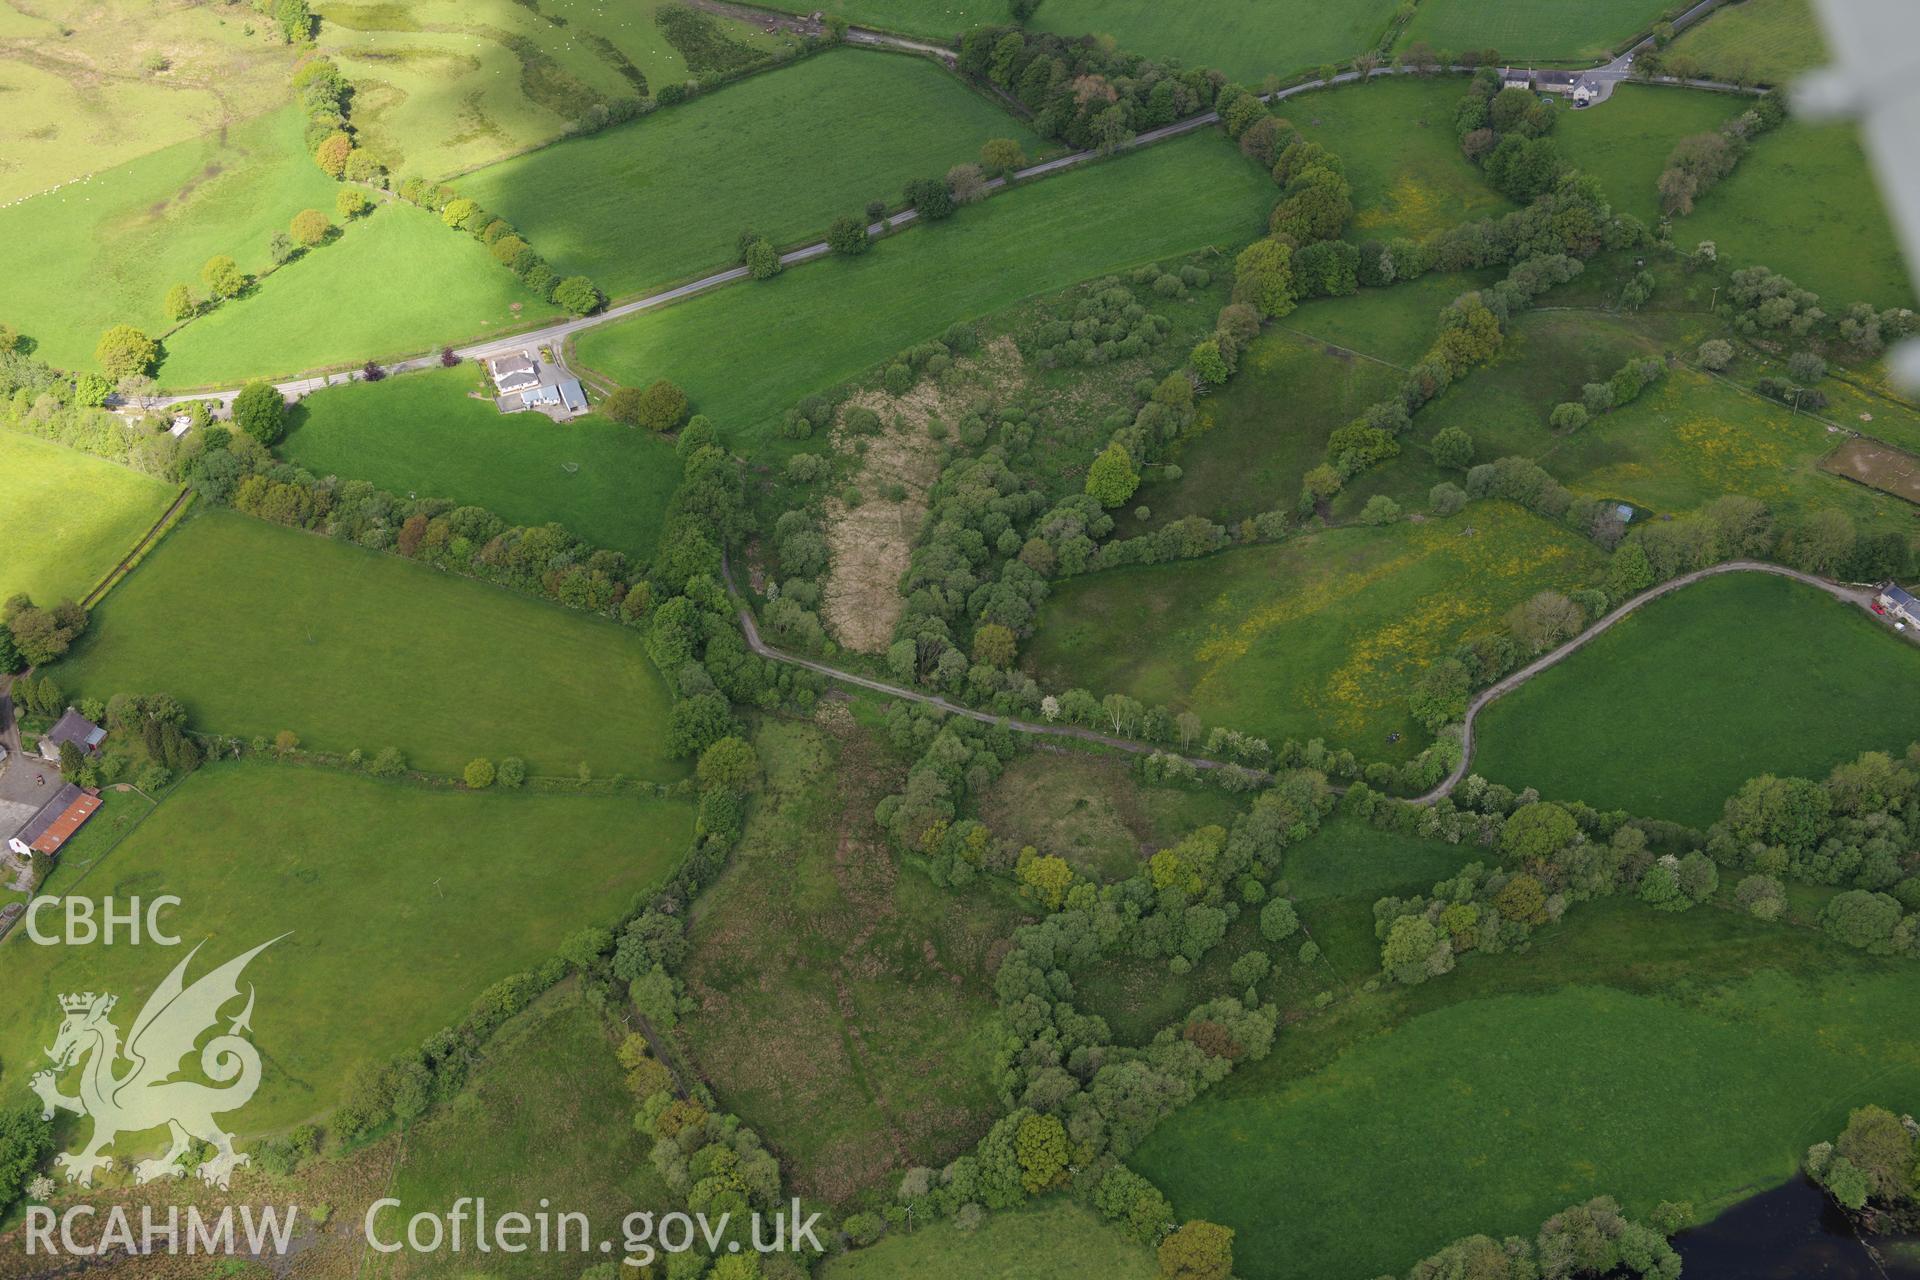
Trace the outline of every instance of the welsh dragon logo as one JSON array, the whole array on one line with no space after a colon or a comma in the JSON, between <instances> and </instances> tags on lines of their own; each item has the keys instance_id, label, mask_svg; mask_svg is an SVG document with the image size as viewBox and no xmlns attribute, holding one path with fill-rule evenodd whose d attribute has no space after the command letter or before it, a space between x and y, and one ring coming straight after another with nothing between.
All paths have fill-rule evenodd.
<instances>
[{"instance_id":1,"label":"welsh dragon logo","mask_svg":"<svg viewBox=\"0 0 1920 1280\"><path fill-rule=\"evenodd\" d=\"M249 1030L255 995L249 984L244 1009L199 1050L200 1071L214 1086L175 1077L205 1031L216 1028L222 1009L241 996L239 977L250 961L279 938L244 953L187 986L184 975L200 947L196 946L151 995L134 1022L124 1046L110 1017L119 1000L112 994L71 994L59 998L65 1017L53 1046L45 1052L55 1065L31 1079L47 1119L62 1109L93 1119L91 1138L80 1154L62 1153L55 1160L67 1181L90 1187L96 1171L112 1169L114 1158L100 1154L119 1136L167 1127L172 1141L164 1156L139 1162L134 1169L137 1184L185 1174L185 1159L195 1141L211 1144L216 1153L198 1166L197 1174L206 1183L226 1190L235 1169L249 1162L213 1117L242 1107L254 1096L261 1079L261 1060L255 1046L241 1034ZM60 1094L57 1080L81 1061L78 1097Z\"/></svg>"}]
</instances>

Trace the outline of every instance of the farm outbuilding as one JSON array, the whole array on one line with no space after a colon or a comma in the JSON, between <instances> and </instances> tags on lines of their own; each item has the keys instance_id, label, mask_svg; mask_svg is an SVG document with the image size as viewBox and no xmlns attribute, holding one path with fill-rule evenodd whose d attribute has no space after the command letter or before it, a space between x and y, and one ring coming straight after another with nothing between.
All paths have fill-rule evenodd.
<instances>
[{"instance_id":1,"label":"farm outbuilding","mask_svg":"<svg viewBox=\"0 0 1920 1280\"><path fill-rule=\"evenodd\" d=\"M81 828L99 807L101 802L98 792L84 789L70 782L57 788L30 818L8 838L7 847L20 856L30 858L36 854L53 855Z\"/></svg>"},{"instance_id":2,"label":"farm outbuilding","mask_svg":"<svg viewBox=\"0 0 1920 1280\"><path fill-rule=\"evenodd\" d=\"M39 752L46 761L57 763L59 759L59 748L63 743L71 742L85 754L97 751L107 732L72 707L68 707L63 715L50 731L40 739Z\"/></svg>"}]
</instances>

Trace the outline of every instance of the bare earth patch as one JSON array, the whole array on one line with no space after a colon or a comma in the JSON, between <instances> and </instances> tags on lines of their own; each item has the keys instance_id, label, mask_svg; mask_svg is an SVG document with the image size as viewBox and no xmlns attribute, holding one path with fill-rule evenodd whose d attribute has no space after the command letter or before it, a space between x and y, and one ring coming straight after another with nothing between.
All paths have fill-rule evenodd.
<instances>
[{"instance_id":1,"label":"bare earth patch","mask_svg":"<svg viewBox=\"0 0 1920 1280\"><path fill-rule=\"evenodd\" d=\"M1915 503L1920 503L1920 458L1871 437L1859 436L1848 440L1820 464L1822 469Z\"/></svg>"},{"instance_id":2,"label":"bare earth patch","mask_svg":"<svg viewBox=\"0 0 1920 1280\"><path fill-rule=\"evenodd\" d=\"M905 604L898 588L928 509L927 492L937 477L939 445L928 433L929 422L936 417L952 429L983 390L1008 388L1022 378L1021 356L1011 338L1002 337L986 345L978 356L957 363L944 387L925 378L900 398L876 389L860 391L843 405L832 443L838 452L853 453L861 441L867 448L850 483L864 496L859 506L849 508L838 494L826 500L826 531L832 563L823 587L821 613L824 624L838 644L860 653L884 652ZM879 415L882 426L879 436L854 437L843 428L847 408L867 408ZM899 485L906 495L898 502L882 496L888 485Z\"/></svg>"}]
</instances>

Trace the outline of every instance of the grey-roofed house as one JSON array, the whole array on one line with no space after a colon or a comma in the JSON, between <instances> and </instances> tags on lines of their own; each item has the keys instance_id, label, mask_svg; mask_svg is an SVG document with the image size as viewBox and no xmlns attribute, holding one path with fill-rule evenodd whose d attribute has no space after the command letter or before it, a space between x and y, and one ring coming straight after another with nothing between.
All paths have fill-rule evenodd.
<instances>
[{"instance_id":1,"label":"grey-roofed house","mask_svg":"<svg viewBox=\"0 0 1920 1280\"><path fill-rule=\"evenodd\" d=\"M68 707L54 727L40 739L39 750L42 758L53 763L58 763L61 744L71 742L82 751L88 753L96 751L107 735L105 730L88 719L74 708Z\"/></svg>"},{"instance_id":2,"label":"grey-roofed house","mask_svg":"<svg viewBox=\"0 0 1920 1280\"><path fill-rule=\"evenodd\" d=\"M1887 614L1914 626L1920 626L1920 600L1890 580L1877 588L1875 600Z\"/></svg>"},{"instance_id":3,"label":"grey-roofed house","mask_svg":"<svg viewBox=\"0 0 1920 1280\"><path fill-rule=\"evenodd\" d=\"M528 350L490 359L486 365L497 390L496 405L503 414L535 409L557 418L574 416L588 411L589 403L579 381L556 366L541 364Z\"/></svg>"},{"instance_id":4,"label":"grey-roofed house","mask_svg":"<svg viewBox=\"0 0 1920 1280\"><path fill-rule=\"evenodd\" d=\"M488 361L488 372L498 391L503 394L535 386L538 382L539 365L537 361L530 352L523 351L493 358Z\"/></svg>"}]
</instances>

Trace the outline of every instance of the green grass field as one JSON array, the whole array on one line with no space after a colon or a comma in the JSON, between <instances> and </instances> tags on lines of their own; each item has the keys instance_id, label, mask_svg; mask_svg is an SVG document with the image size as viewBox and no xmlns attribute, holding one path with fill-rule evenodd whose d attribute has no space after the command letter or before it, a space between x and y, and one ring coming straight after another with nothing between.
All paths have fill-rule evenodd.
<instances>
[{"instance_id":1,"label":"green grass field","mask_svg":"<svg viewBox=\"0 0 1920 1280\"><path fill-rule=\"evenodd\" d=\"M1874 1100L1901 1110L1920 1104L1920 992L1899 961L1875 961L1823 941L1816 933L1709 908L1667 917L1628 900L1580 905L1564 925L1538 934L1526 956L1469 957L1456 972L1421 987L1356 996L1282 1034L1270 1059L1242 1068L1218 1089L1162 1124L1133 1161L1172 1197L1178 1217L1200 1216L1235 1228L1235 1274L1258 1280L1397 1273L1446 1241L1471 1233L1530 1235L1551 1212L1597 1194L1617 1195L1632 1214L1646 1214L1659 1199L1690 1200L1703 1219L1746 1195L1792 1177L1808 1144L1840 1128L1849 1109Z\"/></svg>"},{"instance_id":2,"label":"green grass field","mask_svg":"<svg viewBox=\"0 0 1920 1280\"><path fill-rule=\"evenodd\" d=\"M1090 1208L1065 1197L1055 1197L1016 1211L991 1213L975 1231L962 1231L949 1221L905 1235L891 1235L875 1245L828 1260L818 1273L825 1280L1021 1280L1068 1280L1091 1276L1121 1280L1152 1280L1159 1272L1151 1250L1131 1242L1103 1223Z\"/></svg>"},{"instance_id":3,"label":"green grass field","mask_svg":"<svg viewBox=\"0 0 1920 1280\"><path fill-rule=\"evenodd\" d=\"M997 837L1036 847L1041 853L1062 856L1081 873L1105 880L1121 880L1137 872L1146 854L1176 842L1195 828L1211 823L1228 824L1239 806L1234 798L1213 788L1189 789L1146 785L1123 761L1084 754L1041 751L1015 760L978 800L977 815Z\"/></svg>"},{"instance_id":4,"label":"green grass field","mask_svg":"<svg viewBox=\"0 0 1920 1280\"><path fill-rule=\"evenodd\" d=\"M1398 834L1352 818L1339 817L1327 823L1315 837L1287 848L1280 868L1286 894L1296 902L1306 936L1319 943L1332 970L1347 982L1363 981L1379 972L1379 944L1374 935L1373 904L1382 896L1430 892L1432 884L1455 873L1463 864L1488 855L1476 847Z\"/></svg>"},{"instance_id":5,"label":"green grass field","mask_svg":"<svg viewBox=\"0 0 1920 1280\"><path fill-rule=\"evenodd\" d=\"M205 942L193 975L280 934L289 934L248 967L259 996L252 1023L266 1071L255 1101L231 1119L247 1135L272 1132L330 1111L352 1071L417 1046L425 1037L459 1019L487 984L548 957L568 933L588 923L610 922L672 870L691 840L691 813L683 803L638 798L437 792L321 770L227 763L208 766L191 778L89 875L68 889L94 899L171 894L182 900L165 922L186 944L177 951L145 946L9 947L9 981L0 993L0 1053L9 1100L25 1095L27 1069L59 1025L59 993L101 989L120 995L123 1033L147 996L191 946ZM165 1136L150 1133L134 1141L145 1151Z\"/></svg>"},{"instance_id":6,"label":"green grass field","mask_svg":"<svg viewBox=\"0 0 1920 1280\"><path fill-rule=\"evenodd\" d=\"M185 327L167 341L158 377L170 388L228 385L257 377L287 375L423 352L445 343L474 338L546 315L554 309L534 296L473 237L444 226L432 214L401 204L391 204L345 228L336 241L316 248L263 281L252 296L226 305Z\"/></svg>"},{"instance_id":7,"label":"green grass field","mask_svg":"<svg viewBox=\"0 0 1920 1280\"><path fill-rule=\"evenodd\" d=\"M870 199L896 205L909 178L943 175L952 164L976 160L981 143L992 137L1013 137L1033 156L1046 145L996 104L926 59L880 56L849 48L829 53L619 128L524 155L463 178L458 189L518 225L562 273L585 272L616 296L732 265L738 260L737 237L748 226L783 246L822 236L835 217L861 214ZM806 127L798 130L784 108L797 100L809 103Z\"/></svg>"},{"instance_id":8,"label":"green grass field","mask_svg":"<svg viewBox=\"0 0 1920 1280\"><path fill-rule=\"evenodd\" d=\"M1419 672L1470 634L1501 628L1504 612L1542 588L1568 589L1597 580L1604 559L1594 543L1503 503L1481 503L1453 519L1378 527L1348 526L1282 543L1228 551L1198 561L1109 571L1061 582L1043 607L1025 660L1044 688L1128 693L1148 703L1195 710L1208 725L1225 725L1273 740L1321 737L1366 759L1409 758L1428 740L1407 711L1406 698Z\"/></svg>"},{"instance_id":9,"label":"green grass field","mask_svg":"<svg viewBox=\"0 0 1920 1280\"><path fill-rule=\"evenodd\" d=\"M473 399L468 392L486 383L476 364L327 389L301 402L295 413L296 426L279 448L280 456L317 474L364 479L390 491L434 496L487 507L511 522L530 525L558 522L589 543L643 559L651 554L681 469L672 445L656 436L594 416L558 424L539 413L501 414L490 399Z\"/></svg>"},{"instance_id":10,"label":"green grass field","mask_svg":"<svg viewBox=\"0 0 1920 1280\"><path fill-rule=\"evenodd\" d=\"M32 4L0 8L0 88L13 124L0 165L0 203L105 172L147 153L233 126L285 102L287 72L294 57L267 20L229 15L219 7L185 3L140 4L119 0L37 0ZM156 56L167 64L158 71L148 64Z\"/></svg>"},{"instance_id":11,"label":"green grass field","mask_svg":"<svg viewBox=\"0 0 1920 1280\"><path fill-rule=\"evenodd\" d=\"M1432 273L1408 283L1363 290L1349 297L1320 299L1304 303L1274 325L1384 361L1404 371L1419 360L1435 341L1440 311L1461 294L1494 282L1492 273Z\"/></svg>"},{"instance_id":12,"label":"green grass field","mask_svg":"<svg viewBox=\"0 0 1920 1280\"><path fill-rule=\"evenodd\" d=\"M318 44L356 85L353 120L364 141L393 171L441 178L527 151L560 137L599 105L642 95L656 94L663 86L686 81L694 71L655 19L673 0L641 0L617 5L609 0L408 0L405 4L373 1L317 4L323 18ZM768 34L756 24L708 14L731 59L763 58L797 47L793 37Z\"/></svg>"},{"instance_id":13,"label":"green grass field","mask_svg":"<svg viewBox=\"0 0 1920 1280\"><path fill-rule=\"evenodd\" d=\"M1286 76L1328 62L1342 62L1373 47L1382 36L1396 6L1388 0L1343 0L1336 4L1299 0L1199 0L1179 6L1157 5L1147 0L1050 0L1031 19L1035 28L1070 36L1090 35L1112 39L1120 49L1161 60L1178 59L1182 65L1212 67L1253 85L1270 75ZM771 7L802 13L818 10L889 30L944 39L975 25L1006 23L1005 6L949 0L830 0L820 5L802 0L771 0Z\"/></svg>"},{"instance_id":14,"label":"green grass field","mask_svg":"<svg viewBox=\"0 0 1920 1280\"><path fill-rule=\"evenodd\" d=\"M1714 131L1745 104L1725 94L1628 83L1617 86L1606 102L1596 109L1560 111L1552 140L1568 164L1599 178L1614 209L1634 215L1650 225L1658 222L1661 212L1656 184L1676 143L1683 137ZM1689 251L1694 242L1681 240Z\"/></svg>"},{"instance_id":15,"label":"green grass field","mask_svg":"<svg viewBox=\"0 0 1920 1280\"><path fill-rule=\"evenodd\" d=\"M1269 328L1241 355L1239 369L1230 383L1199 401L1192 435L1171 458L1183 469L1179 480L1149 479L1138 491L1134 501L1149 506L1157 524L1197 513L1222 524L1270 510L1291 510L1300 492L1301 476L1324 461L1328 435L1395 391L1401 375L1383 364L1328 347L1279 328Z\"/></svg>"},{"instance_id":16,"label":"green grass field","mask_svg":"<svg viewBox=\"0 0 1920 1280\"><path fill-rule=\"evenodd\" d=\"M1548 415L1556 403L1580 400L1584 383L1606 380L1629 359L1660 354L1661 349L1630 320L1594 310L1536 311L1525 313L1510 325L1496 360L1442 393L1418 417L1412 434L1425 441L1449 426L1464 429L1475 442L1475 460L1482 461L1518 454L1539 458L1558 447L1573 448L1549 426ZM1617 419L1633 411L1629 408L1587 427L1612 441L1619 435Z\"/></svg>"},{"instance_id":17,"label":"green grass field","mask_svg":"<svg viewBox=\"0 0 1920 1280\"><path fill-rule=\"evenodd\" d=\"M1699 240L1715 240L1724 267L1766 265L1819 294L1826 312L1838 316L1854 301L1870 301L1881 307L1915 305L1915 294L1867 160L1850 125L1812 125L1792 120L1757 141L1730 176L1699 200L1693 214L1674 223L1675 244L1690 247Z\"/></svg>"},{"instance_id":18,"label":"green grass field","mask_svg":"<svg viewBox=\"0 0 1920 1280\"><path fill-rule=\"evenodd\" d=\"M175 490L163 482L105 461L47 442L0 430L0 475L6 476L6 500L0 507L0 600L23 591L45 606L66 598L82 599L136 544L172 502Z\"/></svg>"},{"instance_id":19,"label":"green grass field","mask_svg":"<svg viewBox=\"0 0 1920 1280\"><path fill-rule=\"evenodd\" d=\"M1396 47L1403 49L1414 41L1425 41L1444 53L1495 49L1506 62L1553 60L1576 62L1602 60L1631 37L1648 29L1670 8L1660 0L1423 0Z\"/></svg>"},{"instance_id":20,"label":"green grass field","mask_svg":"<svg viewBox=\"0 0 1920 1280\"><path fill-rule=\"evenodd\" d=\"M671 780L682 771L660 754L669 693L645 655L639 633L500 588L431 571L403 560L221 511L209 511L186 521L104 601L85 640L57 669L70 694L103 697L119 692L166 691L180 697L201 729L250 737L292 729L308 749L337 752L398 746L415 768L453 775L474 757L521 756L534 774L572 774L583 761L597 773Z\"/></svg>"},{"instance_id":21,"label":"green grass field","mask_svg":"<svg viewBox=\"0 0 1920 1280\"><path fill-rule=\"evenodd\" d=\"M171 327L161 307L165 293L176 282L204 294L199 272L206 259L230 254L244 270L257 273L270 268L269 238L305 207L332 211L335 186L302 151L302 118L290 108L247 121L218 134L179 143L49 193L0 209L0 237L37 247L34 253L19 255L9 274L7 321L39 343L35 354L63 368L93 368L93 351L102 331L116 323L129 322L156 336Z\"/></svg>"},{"instance_id":22,"label":"green grass field","mask_svg":"<svg viewBox=\"0 0 1920 1280\"><path fill-rule=\"evenodd\" d=\"M1920 718L1920 653L1882 623L1811 588L1777 578L1745 573L1700 582L1647 606L1574 657L1493 704L1477 721L1475 771L1512 786L1536 786L1546 795L1701 825L1718 818L1725 798L1760 772L1823 777L1832 766L1867 750L1904 751Z\"/></svg>"},{"instance_id":23,"label":"green grass field","mask_svg":"<svg viewBox=\"0 0 1920 1280\"><path fill-rule=\"evenodd\" d=\"M687 389L697 411L712 415L738 446L766 438L781 412L807 394L832 387L960 320L975 318L1089 277L1213 244L1232 251L1258 235L1275 196L1270 179L1221 136L1210 133L1164 144L998 195L981 206L962 209L948 222L912 229L859 257L809 264L768 282L738 286L589 330L576 343L579 361L627 385L668 377Z\"/></svg>"},{"instance_id":24,"label":"green grass field","mask_svg":"<svg viewBox=\"0 0 1920 1280\"><path fill-rule=\"evenodd\" d=\"M841 1204L919 1164L939 1167L971 1147L1001 1113L994 1084L999 1031L994 1013L990 958L1026 914L1001 888L983 878L969 890L937 887L921 870L899 867L871 817L880 798L903 785L904 761L893 761L877 733L840 720L830 728L785 721L764 724L755 740L767 776L741 843L724 872L695 905L689 932L694 948L682 972L699 1012L683 1021L678 1034L726 1107L768 1138L799 1194Z\"/></svg>"},{"instance_id":25,"label":"green grass field","mask_svg":"<svg viewBox=\"0 0 1920 1280\"><path fill-rule=\"evenodd\" d=\"M1356 216L1343 235L1352 242L1401 236L1419 239L1463 222L1506 213L1516 206L1492 189L1462 154L1451 123L1466 82L1455 76L1433 78L1398 77L1308 94L1283 101L1277 110L1308 138L1341 155L1352 187Z\"/></svg>"},{"instance_id":26,"label":"green grass field","mask_svg":"<svg viewBox=\"0 0 1920 1280\"><path fill-rule=\"evenodd\" d=\"M385 1194L401 1200L403 1208L381 1215L380 1230L398 1235L406 1218L416 1212L446 1213L463 1196L485 1197L490 1213L539 1213L542 1202L586 1214L605 1238L618 1238L617 1226L629 1212L666 1210L675 1202L648 1158L652 1140L621 1121L637 1106L624 1081L613 1036L571 983L550 993L503 1027L489 1042L464 1091L407 1132L403 1158ZM368 1277L383 1279L471 1276L469 1257L408 1251L392 1255L367 1252ZM488 1276L548 1279L559 1263L553 1253L490 1258Z\"/></svg>"},{"instance_id":27,"label":"green grass field","mask_svg":"<svg viewBox=\"0 0 1920 1280\"><path fill-rule=\"evenodd\" d=\"M1827 62L1822 32L1807 0L1743 0L1723 7L1681 34L1664 53L1668 61L1690 57L1708 74L1718 78L1777 85L1790 83L1794 77Z\"/></svg>"}]
</instances>

